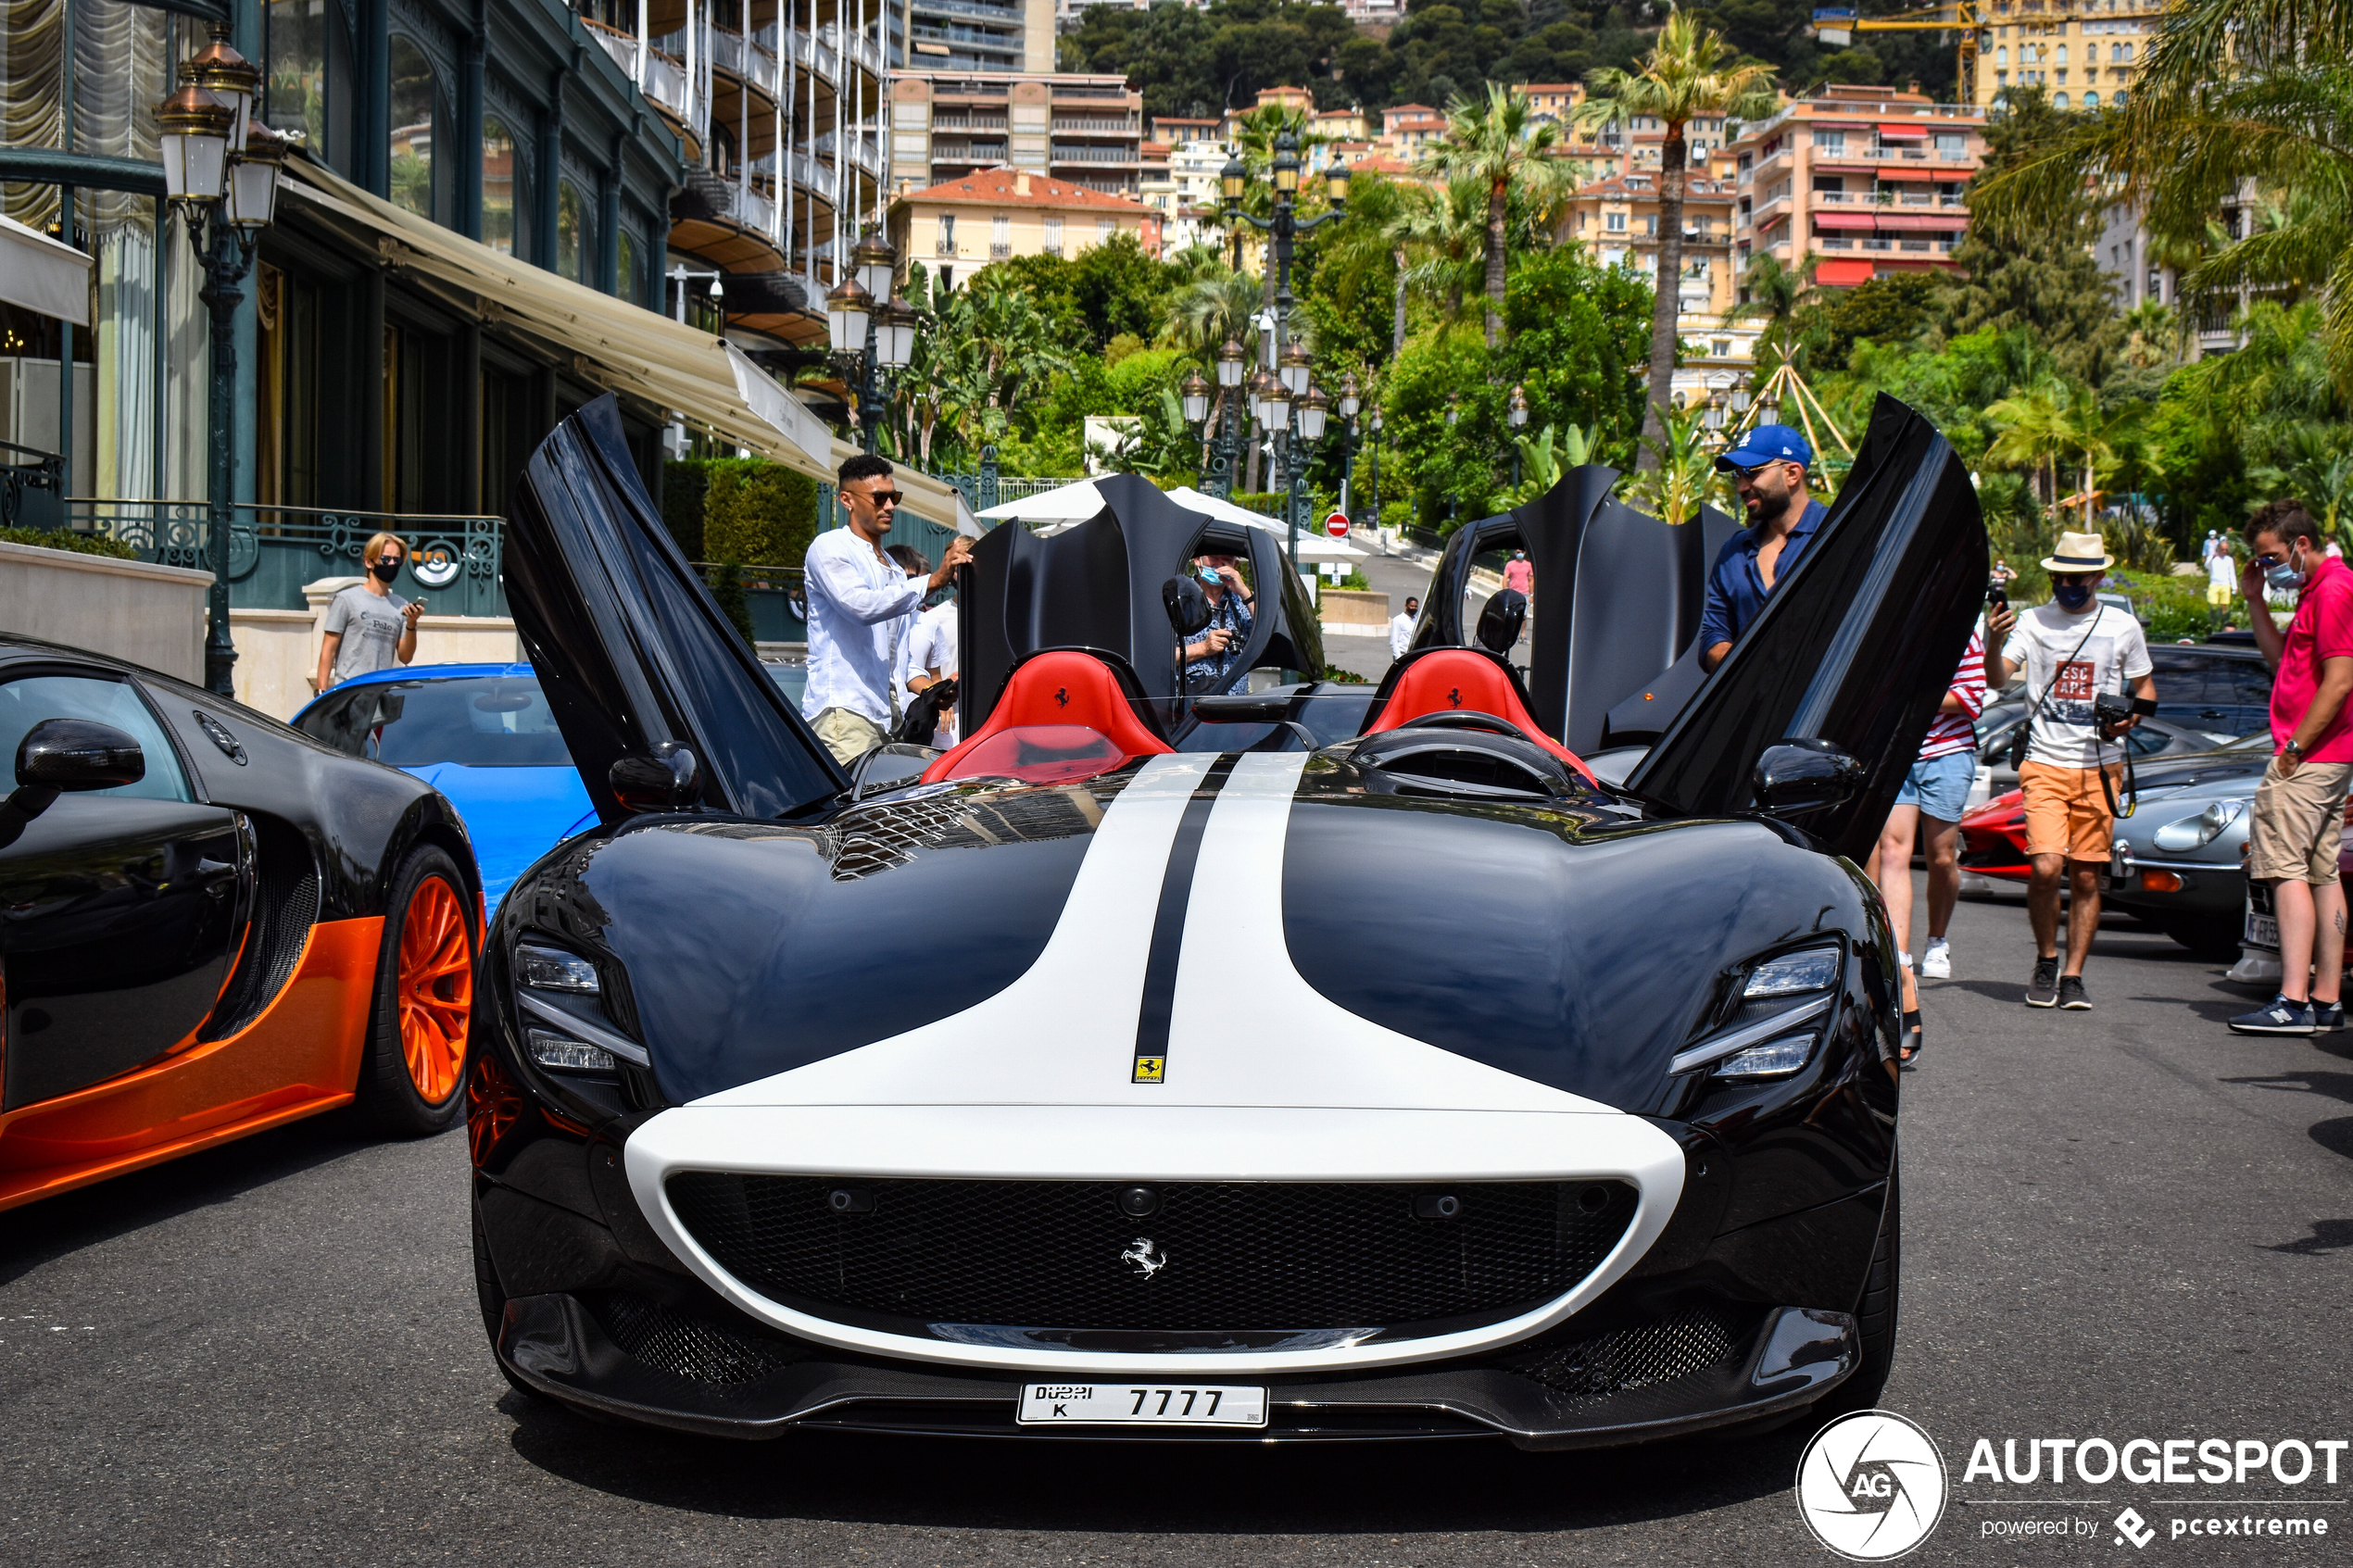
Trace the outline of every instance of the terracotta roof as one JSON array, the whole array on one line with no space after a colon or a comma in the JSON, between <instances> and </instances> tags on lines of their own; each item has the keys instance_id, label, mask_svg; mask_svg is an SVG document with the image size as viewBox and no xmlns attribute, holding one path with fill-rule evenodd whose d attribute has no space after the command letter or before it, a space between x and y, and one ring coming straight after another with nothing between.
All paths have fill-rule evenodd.
<instances>
[{"instance_id":1,"label":"terracotta roof","mask_svg":"<svg viewBox=\"0 0 2353 1568\"><path fill-rule=\"evenodd\" d=\"M1139 215L1150 214L1152 209L1131 198L1109 194L1037 173L1023 174L1007 167L987 169L899 197L897 201L938 204L1080 207ZM1027 194L1017 190L1017 180L1027 180Z\"/></svg>"}]
</instances>

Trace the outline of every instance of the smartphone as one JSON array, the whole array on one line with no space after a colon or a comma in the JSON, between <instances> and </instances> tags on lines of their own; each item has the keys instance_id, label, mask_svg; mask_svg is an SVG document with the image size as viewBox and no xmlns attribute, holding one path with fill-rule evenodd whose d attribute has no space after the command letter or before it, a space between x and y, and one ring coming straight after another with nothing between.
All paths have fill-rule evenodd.
<instances>
[{"instance_id":1,"label":"smartphone","mask_svg":"<svg viewBox=\"0 0 2353 1568\"><path fill-rule=\"evenodd\" d=\"M2005 585L1999 582L1990 584L1986 594L1986 606L1990 611L1998 611L2007 608L2008 602Z\"/></svg>"}]
</instances>

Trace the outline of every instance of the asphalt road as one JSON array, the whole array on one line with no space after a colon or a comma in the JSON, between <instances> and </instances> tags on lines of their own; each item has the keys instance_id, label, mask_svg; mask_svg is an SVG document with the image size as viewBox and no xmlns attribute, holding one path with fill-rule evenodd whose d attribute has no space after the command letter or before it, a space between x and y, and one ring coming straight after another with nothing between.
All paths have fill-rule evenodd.
<instances>
[{"instance_id":1,"label":"asphalt road","mask_svg":"<svg viewBox=\"0 0 2353 1568\"><path fill-rule=\"evenodd\" d=\"M1523 1455L1501 1444L1218 1450L841 1438L745 1446L597 1424L511 1393L490 1364L470 1283L463 1136L377 1145L323 1120L0 1216L0 1559L14 1563L1244 1563L1262 1564L1833 1563L1804 1533L1789 1491L1806 1432L1608 1454ZM1905 1080L1905 1285L1898 1361L1884 1403L1922 1424L1943 1448L1955 1500L1914 1562L2140 1561L2105 1525L2126 1502L2160 1525L2179 1498L2256 1515L2284 1496L2337 1524L2329 1540L2154 1540L2145 1557L2176 1562L2344 1561L2353 1462L2335 1486L1992 1486L1961 1476L1977 1437L2341 1437L2353 1345L2353 1033L2313 1043L2235 1039L2218 1022L2247 999L2161 935L2116 923L2091 964L2092 1013L2032 1012L2019 1004L2030 954L2016 907L1965 903L1954 927L1959 979L1928 987L1925 1065ZM1983 1538L1987 1521L2071 1516L2100 1521L2099 1534L2060 1541ZM1412 918L1406 911L1333 911L1335 942L1359 920Z\"/></svg>"}]
</instances>

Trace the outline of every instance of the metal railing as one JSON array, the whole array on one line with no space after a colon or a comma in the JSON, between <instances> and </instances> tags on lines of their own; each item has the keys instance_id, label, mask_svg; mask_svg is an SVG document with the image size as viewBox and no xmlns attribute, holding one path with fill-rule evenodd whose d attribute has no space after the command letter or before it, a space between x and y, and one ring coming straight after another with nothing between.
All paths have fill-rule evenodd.
<instances>
[{"instance_id":1,"label":"metal railing","mask_svg":"<svg viewBox=\"0 0 2353 1568\"><path fill-rule=\"evenodd\" d=\"M483 616L507 615L502 575L503 521L497 518L238 504L233 508L229 545L229 583L232 607L291 609L305 608L303 584L323 576L358 575L366 540L378 531L396 533L408 544L412 562L395 587L423 601L430 613ZM132 548L142 561L211 571L209 506L200 501L69 497L63 503L66 525L75 533L108 536Z\"/></svg>"},{"instance_id":2,"label":"metal railing","mask_svg":"<svg viewBox=\"0 0 2353 1568\"><path fill-rule=\"evenodd\" d=\"M9 460L0 466L0 526L50 527L57 526L64 461L58 454L0 440L0 450L9 455Z\"/></svg>"}]
</instances>

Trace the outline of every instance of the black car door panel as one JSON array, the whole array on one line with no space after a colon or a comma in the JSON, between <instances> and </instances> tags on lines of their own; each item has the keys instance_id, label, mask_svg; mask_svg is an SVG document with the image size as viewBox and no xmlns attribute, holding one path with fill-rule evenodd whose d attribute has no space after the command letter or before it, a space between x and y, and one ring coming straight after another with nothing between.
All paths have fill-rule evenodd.
<instances>
[{"instance_id":1,"label":"black car door panel","mask_svg":"<svg viewBox=\"0 0 2353 1568\"><path fill-rule=\"evenodd\" d=\"M0 856L0 951L6 951L6 1031L5 1109L11 1110L100 1082L163 1055L193 1035L209 1013L226 980L239 936L248 856L243 822L224 808L192 802L92 796L62 796Z\"/></svg>"},{"instance_id":2,"label":"black car door panel","mask_svg":"<svg viewBox=\"0 0 2353 1568\"><path fill-rule=\"evenodd\" d=\"M5 1048L0 1048L0 1107L10 1110L104 1081L190 1041L210 1012L226 981L249 907L253 859L248 825L228 807L195 801L179 755L137 685L112 671L60 665L31 668L0 684L0 757L11 767L25 733L47 719L81 717L119 728L139 742L146 773L136 783L99 791L59 795L0 852L0 963L6 972Z\"/></svg>"}]
</instances>

